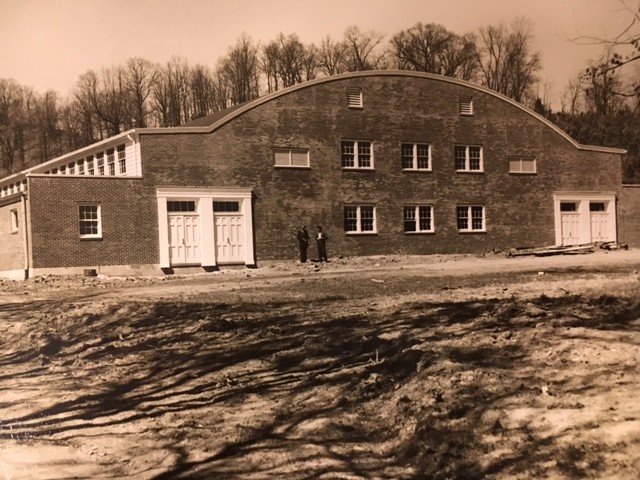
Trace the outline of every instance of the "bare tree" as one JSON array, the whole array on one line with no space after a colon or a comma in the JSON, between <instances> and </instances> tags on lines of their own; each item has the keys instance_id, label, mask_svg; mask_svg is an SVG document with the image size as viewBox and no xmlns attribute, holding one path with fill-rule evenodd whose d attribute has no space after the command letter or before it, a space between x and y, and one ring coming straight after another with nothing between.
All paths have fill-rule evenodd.
<instances>
[{"instance_id":1,"label":"bare tree","mask_svg":"<svg viewBox=\"0 0 640 480\"><path fill-rule=\"evenodd\" d=\"M391 54L397 68L402 69L420 71L471 80L477 70L475 46L474 38L470 35L460 36L448 31L441 25L419 23L409 29L399 32L390 40Z\"/></svg>"},{"instance_id":2,"label":"bare tree","mask_svg":"<svg viewBox=\"0 0 640 480\"><path fill-rule=\"evenodd\" d=\"M532 40L531 27L522 17L512 24L511 30L503 24L481 28L477 56L482 82L487 87L510 97L519 102L524 100L538 80L536 75L541 67L539 53L532 53L530 44Z\"/></svg>"},{"instance_id":3,"label":"bare tree","mask_svg":"<svg viewBox=\"0 0 640 480\"><path fill-rule=\"evenodd\" d=\"M205 116L212 113L218 109L216 103L217 87L213 76L209 68L202 65L197 65L191 70L190 77L190 92L192 109L191 118L197 118Z\"/></svg>"},{"instance_id":4,"label":"bare tree","mask_svg":"<svg viewBox=\"0 0 640 480\"><path fill-rule=\"evenodd\" d=\"M318 68L325 76L330 76L342 73L347 71L347 47L345 43L333 40L327 36L321 42L318 54Z\"/></svg>"},{"instance_id":5,"label":"bare tree","mask_svg":"<svg viewBox=\"0 0 640 480\"><path fill-rule=\"evenodd\" d=\"M131 105L131 111L134 115L133 126L143 128L148 126L149 106L149 98L158 76L157 68L151 62L138 57L128 59L126 66L125 83Z\"/></svg>"},{"instance_id":6,"label":"bare tree","mask_svg":"<svg viewBox=\"0 0 640 480\"><path fill-rule=\"evenodd\" d=\"M235 46L229 49L227 56L220 61L219 67L229 92L230 96L230 100L232 104L242 103L253 99L259 97L259 73L258 68L259 64L257 47L249 36L243 33L237 42Z\"/></svg>"},{"instance_id":7,"label":"bare tree","mask_svg":"<svg viewBox=\"0 0 640 480\"><path fill-rule=\"evenodd\" d=\"M381 45L385 35L376 31L363 32L356 26L349 26L344 33L345 57L346 71L359 71L385 69L387 65L387 61L384 50L382 52Z\"/></svg>"}]
</instances>

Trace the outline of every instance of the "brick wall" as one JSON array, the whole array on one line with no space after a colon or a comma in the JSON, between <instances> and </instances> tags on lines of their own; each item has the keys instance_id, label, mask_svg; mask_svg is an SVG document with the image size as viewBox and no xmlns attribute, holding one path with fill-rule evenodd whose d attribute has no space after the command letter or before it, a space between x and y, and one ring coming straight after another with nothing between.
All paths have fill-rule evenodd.
<instances>
[{"instance_id":1,"label":"brick wall","mask_svg":"<svg viewBox=\"0 0 640 480\"><path fill-rule=\"evenodd\" d=\"M255 194L254 219L257 259L294 258L296 246L294 235L301 222L307 224L312 232L321 224L329 236L329 255L355 255L395 253L427 254L432 253L480 252L517 246L554 244L553 191L621 191L620 155L578 149L550 127L507 102L465 86L421 78L374 76L331 81L285 94L243 114L210 134L142 135L143 183L148 186L231 186L252 188ZM343 226L343 205L352 203L369 203L377 206L377 235L346 236ZM375 171L345 171L341 168L340 139L373 140ZM431 143L433 172L402 172L400 164L400 142ZM403 232L403 205L429 204L434 206L435 233L415 235ZM484 157L484 173L455 173L452 147L456 144L482 144ZM459 233L456 224L456 205L475 204L486 205L487 233ZM273 168L272 147L301 147L310 149L311 168L301 170ZM509 155L529 155L537 157L537 175L509 175ZM346 108L346 87L362 87L365 108L358 110ZM471 117L458 116L458 95L472 95L475 114Z\"/></svg>"},{"instance_id":2,"label":"brick wall","mask_svg":"<svg viewBox=\"0 0 640 480\"><path fill-rule=\"evenodd\" d=\"M24 269L24 239L23 210L20 196L11 200L7 199L0 204L0 270L5 271L19 270ZM11 218L13 210L17 211L18 217L18 232L12 232L12 222Z\"/></svg>"},{"instance_id":3,"label":"brick wall","mask_svg":"<svg viewBox=\"0 0 640 480\"><path fill-rule=\"evenodd\" d=\"M637 248L640 247L640 185L624 185L621 194L618 205L618 232L619 242L626 243L631 247Z\"/></svg>"},{"instance_id":4,"label":"brick wall","mask_svg":"<svg viewBox=\"0 0 640 480\"><path fill-rule=\"evenodd\" d=\"M52 177L29 177L29 190L32 225L32 246L33 268L43 268L92 266L158 264L158 234L155 190L144 187L141 180L98 177L85 178L56 176ZM79 233L78 205L85 202L99 204L101 209L102 239L80 239Z\"/></svg>"}]
</instances>

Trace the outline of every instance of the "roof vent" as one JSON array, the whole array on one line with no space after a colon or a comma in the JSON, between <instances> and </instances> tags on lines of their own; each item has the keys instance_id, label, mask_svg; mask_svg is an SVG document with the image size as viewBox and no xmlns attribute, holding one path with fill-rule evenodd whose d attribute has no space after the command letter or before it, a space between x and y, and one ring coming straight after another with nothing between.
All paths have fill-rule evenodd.
<instances>
[{"instance_id":1,"label":"roof vent","mask_svg":"<svg viewBox=\"0 0 640 480\"><path fill-rule=\"evenodd\" d=\"M460 115L473 115L473 98L469 96L461 96L459 99L459 111Z\"/></svg>"},{"instance_id":2,"label":"roof vent","mask_svg":"<svg viewBox=\"0 0 640 480\"><path fill-rule=\"evenodd\" d=\"M361 88L355 87L347 88L347 102L349 108L363 108L363 101L362 92Z\"/></svg>"}]
</instances>

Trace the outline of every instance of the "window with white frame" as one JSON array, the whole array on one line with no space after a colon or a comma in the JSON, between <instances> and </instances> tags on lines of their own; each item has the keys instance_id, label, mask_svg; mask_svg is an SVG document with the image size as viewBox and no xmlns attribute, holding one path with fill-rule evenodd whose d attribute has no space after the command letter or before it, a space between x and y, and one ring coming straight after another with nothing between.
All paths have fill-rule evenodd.
<instances>
[{"instance_id":1,"label":"window with white frame","mask_svg":"<svg viewBox=\"0 0 640 480\"><path fill-rule=\"evenodd\" d=\"M372 142L368 141L344 140L341 143L341 151L342 167L345 168L368 169L373 169L373 155Z\"/></svg>"},{"instance_id":2,"label":"window with white frame","mask_svg":"<svg viewBox=\"0 0 640 480\"><path fill-rule=\"evenodd\" d=\"M95 175L95 164L93 155L86 158L87 170L87 174L90 175Z\"/></svg>"},{"instance_id":3,"label":"window with white frame","mask_svg":"<svg viewBox=\"0 0 640 480\"><path fill-rule=\"evenodd\" d=\"M531 174L536 173L536 157L521 157L509 157L509 173L518 173Z\"/></svg>"},{"instance_id":4,"label":"window with white frame","mask_svg":"<svg viewBox=\"0 0 640 480\"><path fill-rule=\"evenodd\" d=\"M274 165L278 167L293 167L304 168L310 166L309 153L309 149L285 148L273 148L274 161Z\"/></svg>"},{"instance_id":5,"label":"window with white frame","mask_svg":"<svg viewBox=\"0 0 640 480\"><path fill-rule=\"evenodd\" d=\"M103 176L105 175L104 154L101 152L96 155L97 176L98 175Z\"/></svg>"},{"instance_id":6,"label":"window with white frame","mask_svg":"<svg viewBox=\"0 0 640 480\"><path fill-rule=\"evenodd\" d=\"M10 223L11 233L13 234L18 233L19 229L19 220L18 211L17 209L14 209L10 210Z\"/></svg>"},{"instance_id":7,"label":"window with white frame","mask_svg":"<svg viewBox=\"0 0 640 480\"><path fill-rule=\"evenodd\" d=\"M474 114L473 106L473 97L469 96L459 96L459 115L470 116Z\"/></svg>"},{"instance_id":8,"label":"window with white frame","mask_svg":"<svg viewBox=\"0 0 640 480\"><path fill-rule=\"evenodd\" d=\"M63 165L59 167L59 174L64 175L67 173L66 166L67 165Z\"/></svg>"},{"instance_id":9,"label":"window with white frame","mask_svg":"<svg viewBox=\"0 0 640 480\"><path fill-rule=\"evenodd\" d=\"M431 170L430 152L431 148L429 144L411 143L401 143L401 155L402 169L407 170Z\"/></svg>"},{"instance_id":10,"label":"window with white frame","mask_svg":"<svg viewBox=\"0 0 640 480\"><path fill-rule=\"evenodd\" d=\"M117 147L117 154L119 169L119 173L122 174L126 174L127 170L126 163L126 152L125 145L121 145Z\"/></svg>"},{"instance_id":11,"label":"window with white frame","mask_svg":"<svg viewBox=\"0 0 640 480\"><path fill-rule=\"evenodd\" d=\"M101 210L99 204L83 204L79 206L79 230L80 238L101 238L102 234L101 225Z\"/></svg>"},{"instance_id":12,"label":"window with white frame","mask_svg":"<svg viewBox=\"0 0 640 480\"><path fill-rule=\"evenodd\" d=\"M409 206L404 206L404 229L405 233L434 232L433 221L433 210L432 206L426 205L413 205Z\"/></svg>"},{"instance_id":13,"label":"window with white frame","mask_svg":"<svg viewBox=\"0 0 640 480\"><path fill-rule=\"evenodd\" d=\"M460 232L477 232L486 231L485 206L473 205L471 206L457 206L457 227Z\"/></svg>"},{"instance_id":14,"label":"window with white frame","mask_svg":"<svg viewBox=\"0 0 640 480\"><path fill-rule=\"evenodd\" d=\"M68 164L68 170L67 170L69 175L74 175L76 170L76 166L75 162L72 162Z\"/></svg>"},{"instance_id":15,"label":"window with white frame","mask_svg":"<svg viewBox=\"0 0 640 480\"><path fill-rule=\"evenodd\" d=\"M455 167L456 171L483 172L483 162L482 147L480 146L466 145L454 145Z\"/></svg>"},{"instance_id":16,"label":"window with white frame","mask_svg":"<svg viewBox=\"0 0 640 480\"><path fill-rule=\"evenodd\" d=\"M376 211L374 206L370 205L350 205L344 207L344 228L346 233L376 233Z\"/></svg>"},{"instance_id":17,"label":"window with white frame","mask_svg":"<svg viewBox=\"0 0 640 480\"><path fill-rule=\"evenodd\" d=\"M115 156L115 152L114 149L109 149L106 154L107 158L108 174L110 176L115 176L116 174Z\"/></svg>"},{"instance_id":18,"label":"window with white frame","mask_svg":"<svg viewBox=\"0 0 640 480\"><path fill-rule=\"evenodd\" d=\"M354 108L359 109L363 108L363 99L362 92L361 88L355 87L348 87L347 90L347 103L349 108Z\"/></svg>"},{"instance_id":19,"label":"window with white frame","mask_svg":"<svg viewBox=\"0 0 640 480\"><path fill-rule=\"evenodd\" d=\"M77 161L77 173L80 175L84 175L85 173L85 163L84 159L81 159Z\"/></svg>"}]
</instances>

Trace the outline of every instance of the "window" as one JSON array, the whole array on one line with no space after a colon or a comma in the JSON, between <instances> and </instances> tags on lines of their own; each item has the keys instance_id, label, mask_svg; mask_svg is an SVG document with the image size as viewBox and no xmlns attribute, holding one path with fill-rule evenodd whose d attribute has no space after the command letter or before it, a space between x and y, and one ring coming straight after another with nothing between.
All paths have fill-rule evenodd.
<instances>
[{"instance_id":1,"label":"window","mask_svg":"<svg viewBox=\"0 0 640 480\"><path fill-rule=\"evenodd\" d=\"M74 175L75 173L75 162L73 162L68 165L68 174L70 175Z\"/></svg>"},{"instance_id":2,"label":"window","mask_svg":"<svg viewBox=\"0 0 640 480\"><path fill-rule=\"evenodd\" d=\"M341 142L342 168L352 168L373 169L373 155L371 142L367 141L354 141L349 140Z\"/></svg>"},{"instance_id":3,"label":"window","mask_svg":"<svg viewBox=\"0 0 640 480\"><path fill-rule=\"evenodd\" d=\"M77 165L77 173L80 175L84 175L85 173L85 164L83 158L82 160L78 160Z\"/></svg>"},{"instance_id":4,"label":"window","mask_svg":"<svg viewBox=\"0 0 640 480\"><path fill-rule=\"evenodd\" d=\"M433 232L432 211L432 206L404 206L404 229L405 233L418 232Z\"/></svg>"},{"instance_id":5,"label":"window","mask_svg":"<svg viewBox=\"0 0 640 480\"><path fill-rule=\"evenodd\" d=\"M126 164L126 154L125 145L121 145L117 147L117 154L119 169L119 173L122 174L126 174L127 169Z\"/></svg>"},{"instance_id":6,"label":"window","mask_svg":"<svg viewBox=\"0 0 640 480\"><path fill-rule=\"evenodd\" d=\"M101 229L100 206L96 204L86 204L84 205L79 205L79 228L80 238L100 238L102 234Z\"/></svg>"},{"instance_id":7,"label":"window","mask_svg":"<svg viewBox=\"0 0 640 480\"><path fill-rule=\"evenodd\" d=\"M469 96L460 96L459 99L459 114L462 115L470 116L474 114L473 107L473 98Z\"/></svg>"},{"instance_id":8,"label":"window","mask_svg":"<svg viewBox=\"0 0 640 480\"><path fill-rule=\"evenodd\" d=\"M195 201L167 201L167 212L195 212L196 210Z\"/></svg>"},{"instance_id":9,"label":"window","mask_svg":"<svg viewBox=\"0 0 640 480\"><path fill-rule=\"evenodd\" d=\"M485 212L484 206L457 206L457 226L459 231L464 232L485 231L486 228L484 212Z\"/></svg>"},{"instance_id":10,"label":"window","mask_svg":"<svg viewBox=\"0 0 640 480\"><path fill-rule=\"evenodd\" d=\"M606 206L605 202L590 202L590 212L606 212Z\"/></svg>"},{"instance_id":11,"label":"window","mask_svg":"<svg viewBox=\"0 0 640 480\"><path fill-rule=\"evenodd\" d=\"M454 147L455 165L456 171L475 171L479 172L483 170L482 146L470 146L457 145Z\"/></svg>"},{"instance_id":12,"label":"window","mask_svg":"<svg viewBox=\"0 0 640 480\"><path fill-rule=\"evenodd\" d=\"M89 156L86 161L87 163L87 174L90 175L95 175L94 162L94 158L93 156Z\"/></svg>"},{"instance_id":13,"label":"window","mask_svg":"<svg viewBox=\"0 0 640 480\"><path fill-rule=\"evenodd\" d=\"M346 233L376 233L375 206L344 206L344 228Z\"/></svg>"},{"instance_id":14,"label":"window","mask_svg":"<svg viewBox=\"0 0 640 480\"><path fill-rule=\"evenodd\" d=\"M403 143L401 146L401 151L402 169L409 170L430 170L430 145L426 144L408 143Z\"/></svg>"},{"instance_id":15,"label":"window","mask_svg":"<svg viewBox=\"0 0 640 480\"><path fill-rule=\"evenodd\" d=\"M66 170L66 166L64 165L59 167L59 174L64 175L67 173Z\"/></svg>"},{"instance_id":16,"label":"window","mask_svg":"<svg viewBox=\"0 0 640 480\"><path fill-rule=\"evenodd\" d=\"M563 212L577 212L577 203L573 202L561 202L560 205L560 211Z\"/></svg>"},{"instance_id":17,"label":"window","mask_svg":"<svg viewBox=\"0 0 640 480\"><path fill-rule=\"evenodd\" d=\"M213 201L213 211L218 213L231 212L240 212L240 203L237 201Z\"/></svg>"},{"instance_id":18,"label":"window","mask_svg":"<svg viewBox=\"0 0 640 480\"><path fill-rule=\"evenodd\" d=\"M363 108L363 104L362 89L355 87L347 88L347 103L349 108Z\"/></svg>"},{"instance_id":19,"label":"window","mask_svg":"<svg viewBox=\"0 0 640 480\"><path fill-rule=\"evenodd\" d=\"M278 148L274 150L274 162L275 166L284 167L308 167L310 166L308 149L282 149Z\"/></svg>"},{"instance_id":20,"label":"window","mask_svg":"<svg viewBox=\"0 0 640 480\"><path fill-rule=\"evenodd\" d=\"M97 173L98 175L103 176L105 175L104 156L103 152L100 153L96 155Z\"/></svg>"},{"instance_id":21,"label":"window","mask_svg":"<svg viewBox=\"0 0 640 480\"><path fill-rule=\"evenodd\" d=\"M509 173L536 173L536 159L533 157L509 157Z\"/></svg>"},{"instance_id":22,"label":"window","mask_svg":"<svg viewBox=\"0 0 640 480\"><path fill-rule=\"evenodd\" d=\"M107 150L107 159L108 171L110 176L115 176L116 172L115 167L115 154L114 149L111 149Z\"/></svg>"},{"instance_id":23,"label":"window","mask_svg":"<svg viewBox=\"0 0 640 480\"><path fill-rule=\"evenodd\" d=\"M10 212L11 232L12 233L18 233L19 229L19 223L18 210L13 208Z\"/></svg>"}]
</instances>

